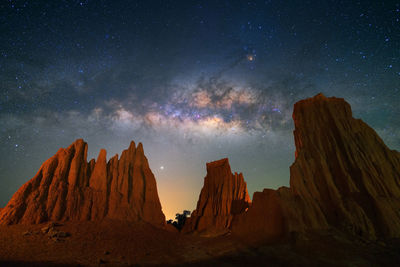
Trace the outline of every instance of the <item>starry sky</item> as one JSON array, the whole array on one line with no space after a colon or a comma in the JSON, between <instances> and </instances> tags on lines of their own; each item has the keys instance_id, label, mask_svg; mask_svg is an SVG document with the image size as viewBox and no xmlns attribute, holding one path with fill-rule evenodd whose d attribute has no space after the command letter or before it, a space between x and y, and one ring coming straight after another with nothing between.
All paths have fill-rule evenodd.
<instances>
[{"instance_id":1,"label":"starry sky","mask_svg":"<svg viewBox=\"0 0 400 267\"><path fill-rule=\"evenodd\" d=\"M267 187L276 188L289 184L289 167L294 160L292 109L295 102L321 92L328 96L343 97L352 105L354 116L363 120L376 130L390 148L400 151L400 1L388 1L168 1L68 0L42 1L0 0L0 207L4 206L19 187L35 175L42 162L55 154L60 147L66 147L76 139L83 138L89 145L88 158L96 158L100 148L106 148L108 158L128 147L130 140L143 143L145 152L157 181L160 200L167 218L174 218L175 213L194 209L206 174L205 163L226 157L230 159L232 171L243 172L250 194Z\"/></svg>"}]
</instances>

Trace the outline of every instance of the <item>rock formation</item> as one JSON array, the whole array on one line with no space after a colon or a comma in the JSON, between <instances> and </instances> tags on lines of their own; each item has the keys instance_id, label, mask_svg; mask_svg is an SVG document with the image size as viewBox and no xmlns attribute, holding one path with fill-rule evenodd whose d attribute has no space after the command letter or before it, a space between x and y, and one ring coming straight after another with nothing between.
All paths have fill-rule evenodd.
<instances>
[{"instance_id":1,"label":"rock formation","mask_svg":"<svg viewBox=\"0 0 400 267\"><path fill-rule=\"evenodd\" d=\"M117 154L106 163L106 150L101 150L97 159L87 162L87 144L80 138L66 149L61 148L55 155L43 163L37 174L17 191L7 205L0 213L0 224L36 224L48 221L75 221L90 220L94 221L109 218L134 222L142 220L162 227L165 223L165 219L158 196L155 178L150 168L141 143L136 148L133 140L128 149L123 151L119 160Z\"/></svg>"},{"instance_id":2,"label":"rock formation","mask_svg":"<svg viewBox=\"0 0 400 267\"><path fill-rule=\"evenodd\" d=\"M353 119L350 105L341 98L328 98L319 93L314 97L297 102L294 106L293 116L295 128L294 135L296 148L295 161L290 168L290 188L284 187L277 190L266 189L262 192L255 192L253 202L247 213L237 216L232 226L232 231L238 234L247 235L263 235L268 238L275 238L288 235L291 231L302 232L312 229L324 229L332 227L371 239L400 237L400 153L389 149L372 128L359 119Z\"/></svg>"},{"instance_id":3,"label":"rock formation","mask_svg":"<svg viewBox=\"0 0 400 267\"><path fill-rule=\"evenodd\" d=\"M232 174L228 159L223 159L206 164L207 168L207 174L204 180L204 184L199 197L196 210L192 212L192 216L186 220L183 231L188 232L194 231L198 232L217 233L223 232L230 227L233 217L237 214L244 212L248 207L251 201L247 191L247 187L242 174Z\"/></svg>"}]
</instances>

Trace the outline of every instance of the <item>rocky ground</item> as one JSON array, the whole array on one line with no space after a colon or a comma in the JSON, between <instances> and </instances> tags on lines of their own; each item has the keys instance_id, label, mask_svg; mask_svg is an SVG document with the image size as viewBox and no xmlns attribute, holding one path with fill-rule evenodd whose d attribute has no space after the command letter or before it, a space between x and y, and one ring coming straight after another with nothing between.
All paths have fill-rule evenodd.
<instances>
[{"instance_id":1,"label":"rocky ground","mask_svg":"<svg viewBox=\"0 0 400 267\"><path fill-rule=\"evenodd\" d=\"M207 266L395 266L400 260L400 240L370 242L356 238L347 237L334 232L317 233L306 236L293 235L289 240L278 244L267 244L241 239L228 234L217 237L205 237L162 230L145 223L132 225L125 222L106 220L100 223L89 222L56 224L0 226L0 266L174 266L178 265Z\"/></svg>"}]
</instances>

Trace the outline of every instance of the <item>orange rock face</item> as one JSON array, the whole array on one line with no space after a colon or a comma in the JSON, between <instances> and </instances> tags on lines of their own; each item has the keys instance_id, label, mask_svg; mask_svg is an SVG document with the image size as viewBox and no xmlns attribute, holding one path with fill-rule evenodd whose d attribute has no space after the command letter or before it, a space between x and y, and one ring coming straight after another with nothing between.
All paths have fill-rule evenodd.
<instances>
[{"instance_id":1,"label":"orange rock face","mask_svg":"<svg viewBox=\"0 0 400 267\"><path fill-rule=\"evenodd\" d=\"M350 105L341 98L327 98L321 94L312 98L295 103L293 115L295 126L294 132L297 158L290 169L291 173L290 184L294 192L302 197L314 211L321 211L329 224L373 239L377 237L400 237L400 153L389 149L375 131L362 121L353 118Z\"/></svg>"},{"instance_id":2,"label":"orange rock face","mask_svg":"<svg viewBox=\"0 0 400 267\"><path fill-rule=\"evenodd\" d=\"M230 227L232 220L236 214L240 214L246 210L251 202L250 198L247 191L247 187L242 174L232 174L228 159L224 158L207 164L207 175L204 179L204 184L199 197L196 210L192 213L191 217L186 220L183 231L188 232L194 231L198 232L217 233L225 231Z\"/></svg>"},{"instance_id":3,"label":"orange rock face","mask_svg":"<svg viewBox=\"0 0 400 267\"><path fill-rule=\"evenodd\" d=\"M247 212L236 216L233 221L231 226L232 232L240 236L244 236L253 239L261 239L265 241L276 241L288 237L289 233L294 232L304 232L309 229L323 229L329 227L322 213L315 212L307 207L305 202L289 188L282 187L277 190L269 189L264 189L263 192L255 192L253 196L253 201Z\"/></svg>"},{"instance_id":4,"label":"orange rock face","mask_svg":"<svg viewBox=\"0 0 400 267\"><path fill-rule=\"evenodd\" d=\"M323 229L332 227L371 239L400 237L400 153L389 149L373 129L360 120L353 118L350 105L341 98L327 98L321 94L314 97L297 102L294 106L293 116L295 127L294 133L296 149L296 159L290 168L290 188L283 187L277 190L266 190L254 194L253 203L248 212L237 217L232 226L232 231L243 235L262 234L267 238L282 237L293 231L302 232L312 229Z\"/></svg>"},{"instance_id":5,"label":"orange rock face","mask_svg":"<svg viewBox=\"0 0 400 267\"><path fill-rule=\"evenodd\" d=\"M142 220L162 227L165 223L165 219L158 196L155 178L149 167L147 159L144 154L142 144L135 147L135 143L131 142L130 147L123 152L119 161L117 154L106 163L106 150L100 151L97 161L93 160L87 163L87 144L80 138L65 149L61 148L57 153L43 164L36 175L18 190L4 209L0 213L0 224L35 224L47 221L82 221L89 220L94 221L109 218L130 221L138 221Z\"/></svg>"}]
</instances>

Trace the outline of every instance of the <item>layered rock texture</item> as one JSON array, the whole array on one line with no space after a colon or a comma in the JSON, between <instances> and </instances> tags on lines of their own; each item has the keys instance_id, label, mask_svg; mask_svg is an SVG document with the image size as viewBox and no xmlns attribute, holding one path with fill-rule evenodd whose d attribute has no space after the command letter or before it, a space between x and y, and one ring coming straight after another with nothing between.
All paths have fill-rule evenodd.
<instances>
[{"instance_id":1,"label":"layered rock texture","mask_svg":"<svg viewBox=\"0 0 400 267\"><path fill-rule=\"evenodd\" d=\"M133 141L127 150L123 151L119 160L117 154L106 162L106 150L101 150L96 161L93 159L87 163L87 144L80 138L66 149L61 148L55 155L43 163L37 174L17 191L4 209L0 213L0 224L36 224L48 221L83 221L88 220L95 221L108 218L135 222L145 221L161 227L165 224L165 217L162 211L157 191L156 182L143 151L141 142L137 147Z\"/></svg>"},{"instance_id":2,"label":"layered rock texture","mask_svg":"<svg viewBox=\"0 0 400 267\"><path fill-rule=\"evenodd\" d=\"M186 220L183 231L188 232L219 233L223 232L230 228L232 220L236 214L242 213L248 208L251 201L247 191L247 186L242 174L232 174L228 159L226 158L206 164L207 168L207 174L204 180L204 184L199 197L196 210L192 212L192 216Z\"/></svg>"},{"instance_id":3,"label":"layered rock texture","mask_svg":"<svg viewBox=\"0 0 400 267\"><path fill-rule=\"evenodd\" d=\"M297 102L294 106L293 116L295 128L294 135L296 150L295 154L296 158L290 169L290 188L284 187L277 190L266 189L262 192L255 192L253 202L247 213L237 216L232 225L232 231L240 234L253 235L276 238L288 235L291 231L302 232L312 229L324 229L332 227L371 239L400 237L400 153L389 149L383 142L376 132L361 120L353 118L350 105L342 99L333 97L328 98L321 94L314 97Z\"/></svg>"}]
</instances>

